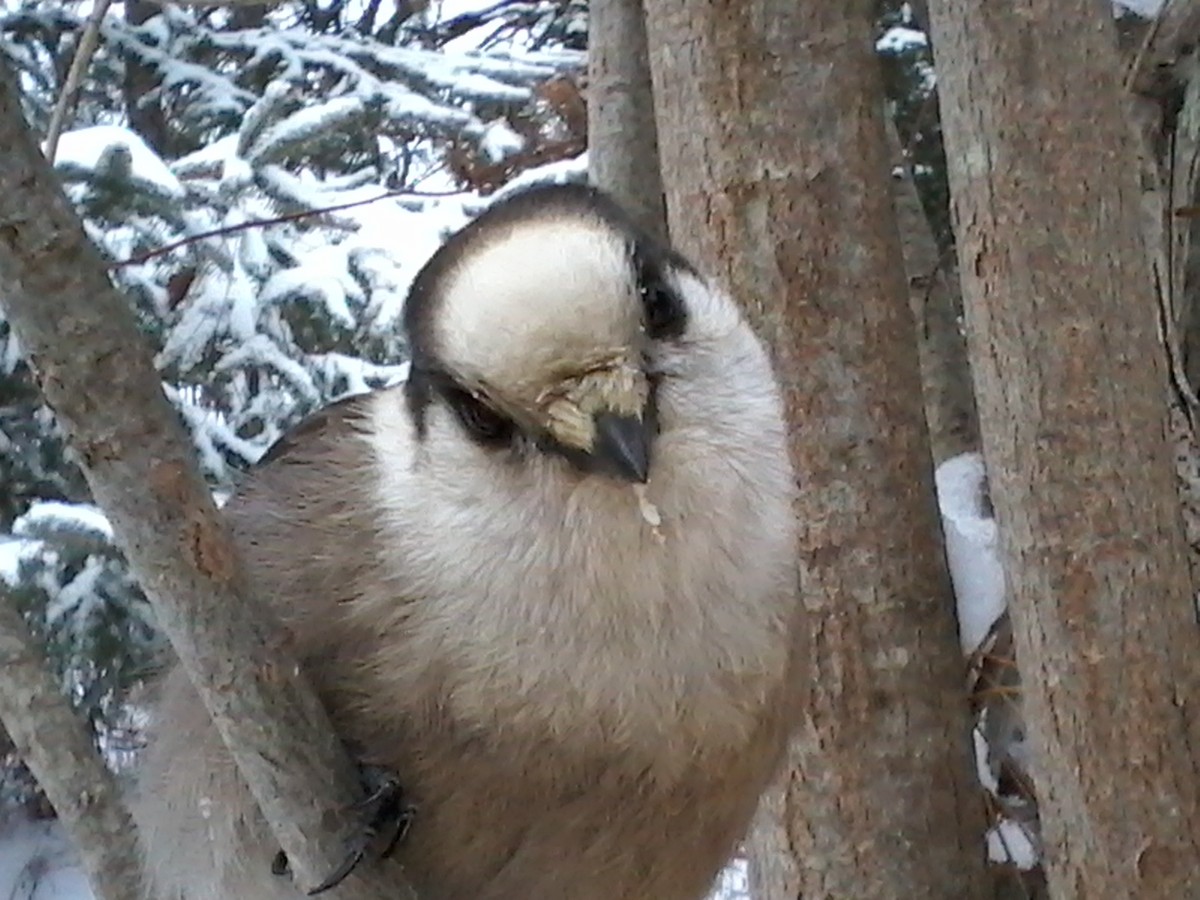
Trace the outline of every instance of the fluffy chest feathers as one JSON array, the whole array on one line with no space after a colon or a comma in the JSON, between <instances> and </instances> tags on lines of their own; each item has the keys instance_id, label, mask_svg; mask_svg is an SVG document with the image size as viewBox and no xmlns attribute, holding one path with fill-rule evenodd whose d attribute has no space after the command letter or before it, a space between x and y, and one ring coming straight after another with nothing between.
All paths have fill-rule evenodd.
<instances>
[{"instance_id":1,"label":"fluffy chest feathers","mask_svg":"<svg viewBox=\"0 0 1200 900\"><path fill-rule=\"evenodd\" d=\"M705 747L728 748L746 739L787 668L789 621L794 607L790 481L786 467L770 433L740 456L722 446L696 447L682 435L660 441L659 478L652 478L648 493L663 519L657 530L645 521L632 487L602 478L574 478L551 458L503 471L478 471L437 446L415 448L409 459L397 459L397 448L414 446L406 423L377 415L371 440L377 452L379 489L385 508L383 536L388 587L360 610L375 622L386 621L388 662L375 667L399 682L420 683L432 659L439 662L446 678L442 701L457 721L489 729L550 732L558 742L593 749L610 743L669 760ZM404 666L398 659L419 660L425 672ZM420 602L396 603L396 596L420 597ZM418 492L437 502L412 503Z\"/></svg>"}]
</instances>

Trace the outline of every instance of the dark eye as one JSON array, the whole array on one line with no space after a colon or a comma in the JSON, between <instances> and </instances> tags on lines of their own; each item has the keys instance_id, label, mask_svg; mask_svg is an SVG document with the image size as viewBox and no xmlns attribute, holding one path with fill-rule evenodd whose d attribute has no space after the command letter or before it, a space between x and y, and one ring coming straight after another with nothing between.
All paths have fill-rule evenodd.
<instances>
[{"instance_id":1,"label":"dark eye","mask_svg":"<svg viewBox=\"0 0 1200 900\"><path fill-rule=\"evenodd\" d=\"M642 294L645 311L646 330L652 338L672 337L678 334L677 326L681 320L681 305L675 296L660 283L642 286Z\"/></svg>"},{"instance_id":2,"label":"dark eye","mask_svg":"<svg viewBox=\"0 0 1200 900\"><path fill-rule=\"evenodd\" d=\"M659 340L680 337L686 329L686 313L682 300L667 284L663 275L661 263L643 254L637 254L638 288L642 298L646 331L651 338Z\"/></svg>"},{"instance_id":3,"label":"dark eye","mask_svg":"<svg viewBox=\"0 0 1200 900\"><path fill-rule=\"evenodd\" d=\"M491 445L500 445L508 442L512 436L513 424L509 419L492 409L487 404L470 393L459 389L451 389L446 392L447 399L460 421L467 430L478 442Z\"/></svg>"}]
</instances>

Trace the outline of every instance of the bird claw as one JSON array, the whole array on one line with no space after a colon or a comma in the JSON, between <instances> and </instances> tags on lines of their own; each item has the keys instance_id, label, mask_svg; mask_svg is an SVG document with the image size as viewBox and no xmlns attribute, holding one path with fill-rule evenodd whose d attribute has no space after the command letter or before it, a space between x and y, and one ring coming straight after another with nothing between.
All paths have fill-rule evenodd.
<instances>
[{"instance_id":1,"label":"bird claw","mask_svg":"<svg viewBox=\"0 0 1200 900\"><path fill-rule=\"evenodd\" d=\"M375 858L385 859L391 856L407 834L417 811L415 806L405 802L404 791L398 779L391 772L379 767L365 764L360 767L360 776L368 794L350 807L363 815L362 828L348 844L346 857L321 883L307 892L308 896L315 896L340 884L362 861L375 844L379 848L374 851ZM272 872L278 876L287 872L287 857L281 850L272 862Z\"/></svg>"}]
</instances>

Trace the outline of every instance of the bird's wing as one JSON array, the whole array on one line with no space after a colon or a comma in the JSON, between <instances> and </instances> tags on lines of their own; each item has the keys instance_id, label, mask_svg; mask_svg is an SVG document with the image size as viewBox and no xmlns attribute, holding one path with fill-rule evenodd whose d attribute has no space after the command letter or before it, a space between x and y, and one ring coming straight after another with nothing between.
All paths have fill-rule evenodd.
<instances>
[{"instance_id":1,"label":"bird's wing","mask_svg":"<svg viewBox=\"0 0 1200 900\"><path fill-rule=\"evenodd\" d=\"M274 444L255 467L248 472L224 510L257 592L294 627L302 644L312 639L315 653L325 647L330 609L355 597L370 580L379 555L373 453L368 439L372 410L379 393L353 396L335 403L309 417Z\"/></svg>"},{"instance_id":2,"label":"bird's wing","mask_svg":"<svg viewBox=\"0 0 1200 900\"><path fill-rule=\"evenodd\" d=\"M323 444L349 432L360 432L367 421L373 393L363 393L343 398L328 405L308 416L280 437L259 460L255 467L260 468L315 448L314 442Z\"/></svg>"}]
</instances>

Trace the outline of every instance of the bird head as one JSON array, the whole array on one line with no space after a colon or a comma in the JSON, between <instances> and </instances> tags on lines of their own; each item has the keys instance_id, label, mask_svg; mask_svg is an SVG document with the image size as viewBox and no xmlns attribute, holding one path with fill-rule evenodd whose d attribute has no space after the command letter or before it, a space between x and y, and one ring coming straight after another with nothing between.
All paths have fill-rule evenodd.
<instances>
[{"instance_id":1,"label":"bird head","mask_svg":"<svg viewBox=\"0 0 1200 900\"><path fill-rule=\"evenodd\" d=\"M671 285L673 271L692 271L686 261L641 233L605 194L579 185L534 188L497 203L444 244L416 278L404 312L414 360L408 398L420 430L429 403L446 403L471 441L498 450L522 444L563 457L579 470L642 483L650 477L656 431L656 373L652 364L654 343L678 338L686 329L687 311L680 295Z\"/></svg>"}]
</instances>

